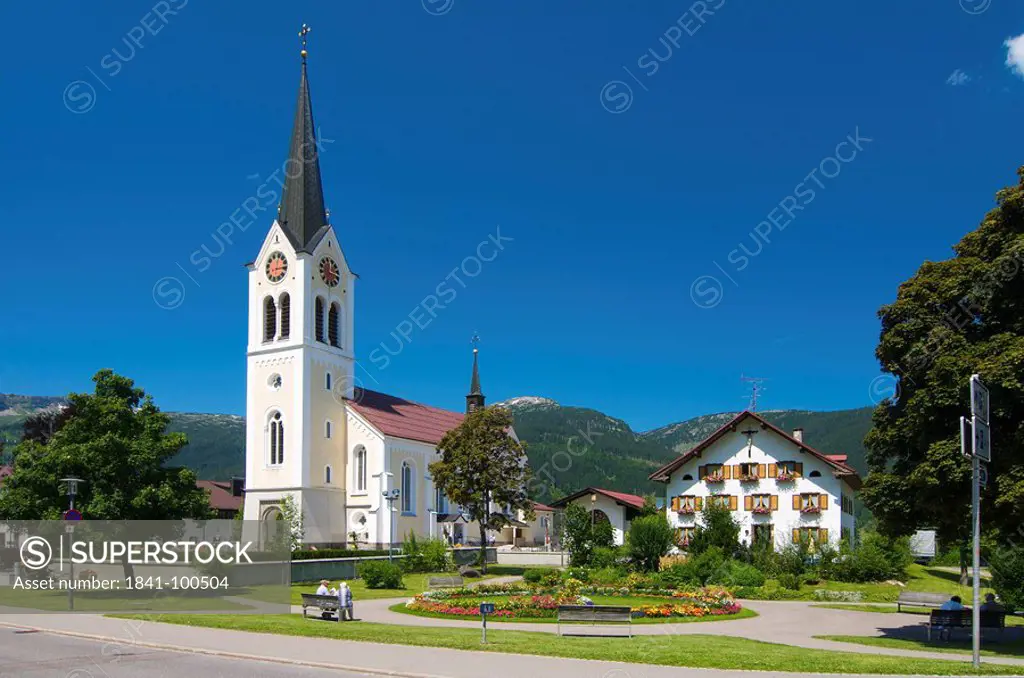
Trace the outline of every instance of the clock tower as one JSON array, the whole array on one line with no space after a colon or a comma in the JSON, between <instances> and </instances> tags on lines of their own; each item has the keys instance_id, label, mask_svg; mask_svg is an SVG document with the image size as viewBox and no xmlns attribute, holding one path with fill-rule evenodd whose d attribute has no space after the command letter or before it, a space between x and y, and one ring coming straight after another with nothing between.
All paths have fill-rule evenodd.
<instances>
[{"instance_id":1,"label":"clock tower","mask_svg":"<svg viewBox=\"0 0 1024 678\"><path fill-rule=\"evenodd\" d=\"M305 541L325 543L344 540L346 532L344 503L347 400L353 397L354 361L354 276L349 267L325 207L319 160L318 137L314 123L307 72L304 25L301 73L294 121L277 214L255 260L249 264L246 435L246 487L244 519L263 522L264 536L268 536L287 496L304 512Z\"/></svg>"}]
</instances>

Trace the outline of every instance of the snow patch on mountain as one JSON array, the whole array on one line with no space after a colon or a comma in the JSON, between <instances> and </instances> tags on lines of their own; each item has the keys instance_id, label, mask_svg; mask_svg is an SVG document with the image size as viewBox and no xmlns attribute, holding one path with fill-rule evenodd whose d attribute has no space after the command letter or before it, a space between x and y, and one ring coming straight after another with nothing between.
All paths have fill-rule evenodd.
<instances>
[{"instance_id":1,"label":"snow patch on mountain","mask_svg":"<svg viewBox=\"0 0 1024 678\"><path fill-rule=\"evenodd\" d=\"M514 397L498 403L495 405L511 409L544 408L560 406L557 402L549 398L534 396L521 396Z\"/></svg>"}]
</instances>

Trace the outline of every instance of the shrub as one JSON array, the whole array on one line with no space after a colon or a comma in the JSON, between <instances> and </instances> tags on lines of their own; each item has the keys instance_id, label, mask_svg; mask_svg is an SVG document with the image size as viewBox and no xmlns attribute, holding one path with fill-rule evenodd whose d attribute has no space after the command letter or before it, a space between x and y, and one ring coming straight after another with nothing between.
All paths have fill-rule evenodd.
<instances>
[{"instance_id":1,"label":"shrub","mask_svg":"<svg viewBox=\"0 0 1024 678\"><path fill-rule=\"evenodd\" d=\"M310 550L305 549L292 551L291 560L323 559L338 558L358 558L379 555L388 555L388 550L361 550L339 549L328 549Z\"/></svg>"},{"instance_id":2,"label":"shrub","mask_svg":"<svg viewBox=\"0 0 1024 678\"><path fill-rule=\"evenodd\" d=\"M620 566L608 567L594 570L590 574L590 582L596 585L612 585L617 584L626 578L627 572L625 568Z\"/></svg>"},{"instance_id":3,"label":"shrub","mask_svg":"<svg viewBox=\"0 0 1024 678\"><path fill-rule=\"evenodd\" d=\"M534 568L526 568L523 574L523 578L525 582L533 584L538 584L543 582L544 580L553 578L556 580L560 580L560 571L555 568L538 567Z\"/></svg>"},{"instance_id":4,"label":"shrub","mask_svg":"<svg viewBox=\"0 0 1024 678\"><path fill-rule=\"evenodd\" d=\"M717 576L725 564L726 559L723 550L719 547L713 546L694 558L689 562L689 566L692 568L693 576L697 584L702 586L707 584L711 580Z\"/></svg>"},{"instance_id":5,"label":"shrub","mask_svg":"<svg viewBox=\"0 0 1024 678\"><path fill-rule=\"evenodd\" d=\"M791 573L783 573L778 576L778 581L781 587L793 591L799 591L801 587L801 578L799 575Z\"/></svg>"},{"instance_id":6,"label":"shrub","mask_svg":"<svg viewBox=\"0 0 1024 678\"><path fill-rule=\"evenodd\" d=\"M990 566L992 573L992 584L1002 603L1008 611L1024 610L1024 548L1018 547L995 550L990 559Z\"/></svg>"},{"instance_id":7,"label":"shrub","mask_svg":"<svg viewBox=\"0 0 1024 678\"><path fill-rule=\"evenodd\" d=\"M766 578L762 572L752 565L733 560L723 562L707 583L720 585L732 588L737 587L760 587L765 584Z\"/></svg>"},{"instance_id":8,"label":"shrub","mask_svg":"<svg viewBox=\"0 0 1024 678\"><path fill-rule=\"evenodd\" d=\"M398 565L384 561L365 561L358 566L358 574L369 589L400 589L404 588L402 576L402 570Z\"/></svg>"},{"instance_id":9,"label":"shrub","mask_svg":"<svg viewBox=\"0 0 1024 678\"><path fill-rule=\"evenodd\" d=\"M445 541L440 539L419 540L411 531L402 545L402 552L405 557L402 562L403 568L406 572L443 572L455 570L454 560Z\"/></svg>"},{"instance_id":10,"label":"shrub","mask_svg":"<svg viewBox=\"0 0 1024 678\"><path fill-rule=\"evenodd\" d=\"M565 572L564 579L574 579L584 583L590 582L590 570L586 567L569 567Z\"/></svg>"},{"instance_id":11,"label":"shrub","mask_svg":"<svg viewBox=\"0 0 1024 678\"><path fill-rule=\"evenodd\" d=\"M661 577L666 586L677 588L682 588L702 585L697 575L692 561L689 562L677 563L661 571Z\"/></svg>"},{"instance_id":12,"label":"shrub","mask_svg":"<svg viewBox=\"0 0 1024 678\"><path fill-rule=\"evenodd\" d=\"M620 565L628 559L628 555L622 548L614 547L598 547L593 550L590 566L594 568L603 568L616 567Z\"/></svg>"},{"instance_id":13,"label":"shrub","mask_svg":"<svg viewBox=\"0 0 1024 678\"><path fill-rule=\"evenodd\" d=\"M740 527L727 508L706 501L702 514L702 524L697 527L688 549L691 554L700 554L712 547L720 548L723 553L731 557L739 550L739 537Z\"/></svg>"},{"instance_id":14,"label":"shrub","mask_svg":"<svg viewBox=\"0 0 1024 678\"><path fill-rule=\"evenodd\" d=\"M600 520L593 523L591 534L591 541L594 548L611 548L614 544L614 529L610 522L606 520Z\"/></svg>"},{"instance_id":15,"label":"shrub","mask_svg":"<svg viewBox=\"0 0 1024 678\"><path fill-rule=\"evenodd\" d=\"M890 538L873 531L862 531L860 538L860 542L855 548L849 549L844 547L828 568L830 577L835 580L846 582L859 582L882 581L893 579L906 579L906 569L913 561L908 538Z\"/></svg>"},{"instance_id":16,"label":"shrub","mask_svg":"<svg viewBox=\"0 0 1024 678\"><path fill-rule=\"evenodd\" d=\"M657 572L661 557L668 553L675 541L675 535L664 514L659 514L638 518L633 521L627 537L627 548L630 557L635 567L646 572Z\"/></svg>"},{"instance_id":17,"label":"shrub","mask_svg":"<svg viewBox=\"0 0 1024 678\"><path fill-rule=\"evenodd\" d=\"M565 509L562 528L563 543L570 556L570 565L583 566L589 564L593 549L592 530L592 519L588 512L581 506L575 503L570 503Z\"/></svg>"}]
</instances>

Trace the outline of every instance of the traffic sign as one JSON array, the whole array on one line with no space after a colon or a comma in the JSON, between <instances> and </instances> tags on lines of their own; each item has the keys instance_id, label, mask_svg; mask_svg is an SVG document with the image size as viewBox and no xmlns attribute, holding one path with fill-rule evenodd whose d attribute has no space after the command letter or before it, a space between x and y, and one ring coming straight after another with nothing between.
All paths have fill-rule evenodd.
<instances>
[{"instance_id":1,"label":"traffic sign","mask_svg":"<svg viewBox=\"0 0 1024 678\"><path fill-rule=\"evenodd\" d=\"M979 469L978 482L980 487L984 488L988 486L989 475L987 466L983 464L979 464Z\"/></svg>"},{"instance_id":2,"label":"traffic sign","mask_svg":"<svg viewBox=\"0 0 1024 678\"><path fill-rule=\"evenodd\" d=\"M82 514L78 510L74 509L67 509L63 514L63 520L68 521L78 521L82 520Z\"/></svg>"},{"instance_id":3,"label":"traffic sign","mask_svg":"<svg viewBox=\"0 0 1024 678\"><path fill-rule=\"evenodd\" d=\"M979 374L971 375L970 382L971 408L971 413L975 419L979 419L986 424L990 424L990 408L989 389L981 382Z\"/></svg>"},{"instance_id":4,"label":"traffic sign","mask_svg":"<svg viewBox=\"0 0 1024 678\"><path fill-rule=\"evenodd\" d=\"M976 417L972 422L973 436L973 455L986 462L991 462L991 438L989 425Z\"/></svg>"},{"instance_id":5,"label":"traffic sign","mask_svg":"<svg viewBox=\"0 0 1024 678\"><path fill-rule=\"evenodd\" d=\"M971 422L966 417L960 416L961 440L961 451L963 455L969 459L973 457L972 449L969 445L968 441L972 440Z\"/></svg>"},{"instance_id":6,"label":"traffic sign","mask_svg":"<svg viewBox=\"0 0 1024 678\"><path fill-rule=\"evenodd\" d=\"M495 611L495 604L493 603L482 602L480 605L480 615L493 614Z\"/></svg>"}]
</instances>

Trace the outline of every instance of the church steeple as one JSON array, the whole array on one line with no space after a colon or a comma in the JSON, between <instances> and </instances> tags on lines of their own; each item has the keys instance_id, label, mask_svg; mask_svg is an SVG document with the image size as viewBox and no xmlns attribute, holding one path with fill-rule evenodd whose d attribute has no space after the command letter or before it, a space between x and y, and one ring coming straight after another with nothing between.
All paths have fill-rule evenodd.
<instances>
[{"instance_id":1,"label":"church steeple","mask_svg":"<svg viewBox=\"0 0 1024 678\"><path fill-rule=\"evenodd\" d=\"M312 251L326 232L328 220L325 204L318 155L318 149L307 76L307 65L306 36L311 29L304 24L300 34L303 46L300 84L288 158L285 167L285 180L277 219L299 251Z\"/></svg>"},{"instance_id":2,"label":"church steeple","mask_svg":"<svg viewBox=\"0 0 1024 678\"><path fill-rule=\"evenodd\" d=\"M484 408L485 404L485 395L481 392L478 363L478 348L476 345L479 341L478 337L474 336L473 362L470 392L466 397L466 413L468 414Z\"/></svg>"}]
</instances>

